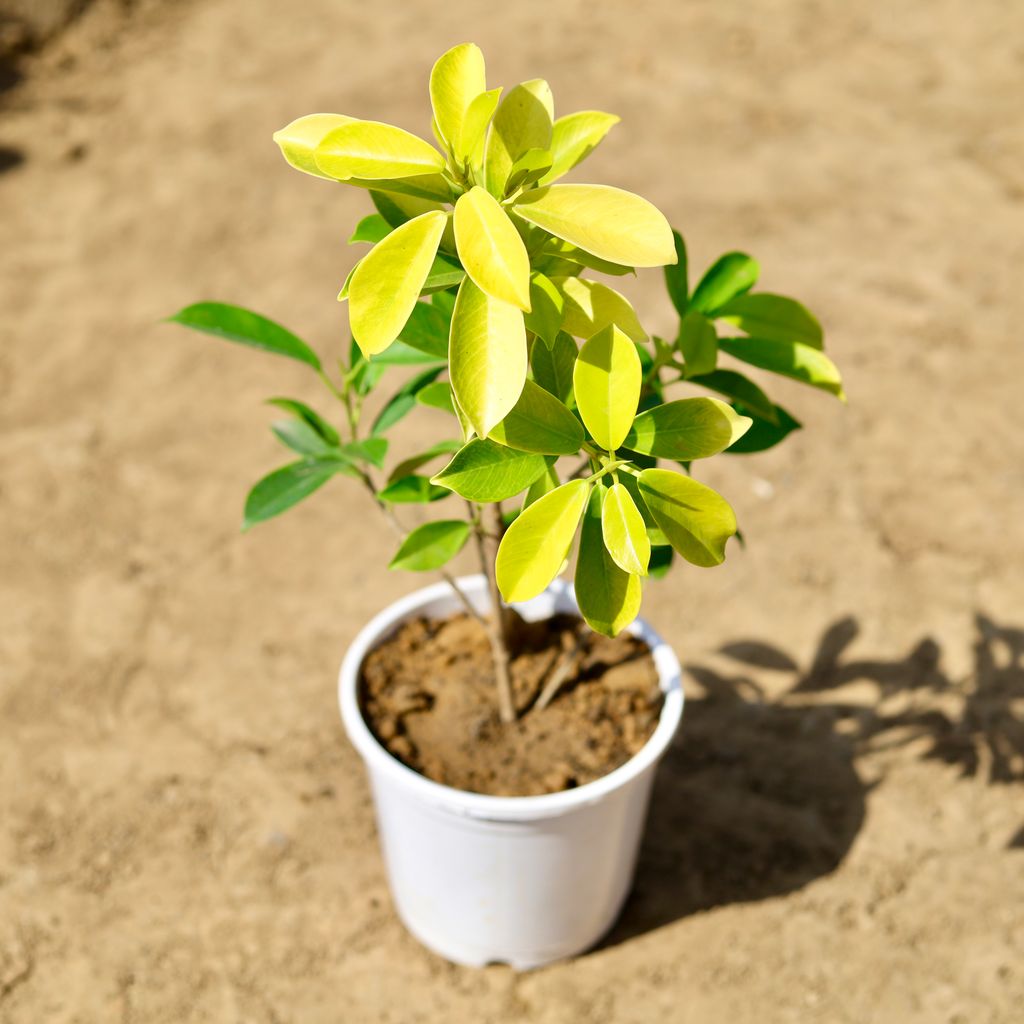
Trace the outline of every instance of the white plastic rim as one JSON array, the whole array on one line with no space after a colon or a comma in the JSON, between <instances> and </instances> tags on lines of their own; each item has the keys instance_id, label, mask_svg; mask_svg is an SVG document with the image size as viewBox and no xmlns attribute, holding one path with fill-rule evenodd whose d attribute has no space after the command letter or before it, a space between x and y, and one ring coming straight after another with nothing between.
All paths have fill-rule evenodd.
<instances>
[{"instance_id":1,"label":"white plastic rim","mask_svg":"<svg viewBox=\"0 0 1024 1024\"><path fill-rule=\"evenodd\" d=\"M446 582L421 589L387 607L361 630L345 655L339 677L339 700L345 730L366 764L374 796L379 831L397 911L409 930L426 945L454 962L477 965L500 960L522 970L581 952L599 939L615 921L631 885L654 770L680 725L684 702L680 664L673 651L644 620L636 620L627 631L643 640L651 650L664 700L659 722L647 743L629 761L603 777L570 790L538 796L502 797L461 791L432 781L402 764L377 741L364 720L359 705L359 676L364 657L403 622L414 617L441 618L464 609ZM541 596L513 607L530 622L561 613L579 614L571 586L557 579ZM489 606L486 580L480 575L458 579L459 587L478 611L485 613Z\"/></svg>"}]
</instances>

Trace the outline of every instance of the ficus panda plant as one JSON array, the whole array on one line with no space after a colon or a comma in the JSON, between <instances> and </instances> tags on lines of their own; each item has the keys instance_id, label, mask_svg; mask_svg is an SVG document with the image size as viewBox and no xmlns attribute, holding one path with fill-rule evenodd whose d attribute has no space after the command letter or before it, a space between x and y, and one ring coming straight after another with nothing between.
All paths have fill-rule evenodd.
<instances>
[{"instance_id":1,"label":"ficus panda plant","mask_svg":"<svg viewBox=\"0 0 1024 1024\"><path fill-rule=\"evenodd\" d=\"M675 553L694 566L720 565L738 523L726 500L697 478L695 463L721 453L750 453L770 448L800 424L727 359L773 372L843 397L839 372L824 351L821 326L801 303L779 295L754 291L759 265L740 251L723 255L690 289L685 242L654 205L637 195L607 185L561 183L619 121L611 114L585 110L555 118L551 88L538 78L508 90L487 89L483 54L473 43L449 49L434 65L429 84L435 145L392 125L333 113L302 116L273 135L287 163L309 176L363 188L376 209L357 225L350 242L370 245L342 286L353 342L335 372L298 336L254 312L210 301L188 306L171 319L183 325L306 363L343 409L338 424L295 397L269 400L287 416L272 426L275 437L297 457L258 482L247 496L244 521L246 528L291 508L336 476L352 477L367 489L402 536L390 568L438 572L473 539L496 612L488 620L501 718L514 721L505 602L527 601L566 569L576 537L575 590L580 613L591 629L615 636L639 614L645 578L665 573ZM663 266L668 295L680 319L674 339L650 338L626 296L592 275L620 277ZM388 432L403 417L425 406L451 417L436 442L390 463ZM416 368L367 424L363 404L393 368ZM437 505L443 515L405 532L394 512L401 504ZM688 398L668 394L680 383L700 390Z\"/></svg>"}]
</instances>

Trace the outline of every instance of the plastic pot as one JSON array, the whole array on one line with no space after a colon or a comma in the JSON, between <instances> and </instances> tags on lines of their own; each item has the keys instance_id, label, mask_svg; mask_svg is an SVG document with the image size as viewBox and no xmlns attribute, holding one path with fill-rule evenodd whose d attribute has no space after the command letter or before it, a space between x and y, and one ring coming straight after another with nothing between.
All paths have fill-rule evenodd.
<instances>
[{"instance_id":1,"label":"plastic pot","mask_svg":"<svg viewBox=\"0 0 1024 1024\"><path fill-rule=\"evenodd\" d=\"M600 779L571 790L541 796L501 797L465 792L433 782L397 761L372 735L361 714L358 698L359 671L365 655L410 617L447 617L463 608L446 583L439 583L414 592L378 614L360 631L345 656L339 676L339 698L345 730L366 764L375 803L379 834L397 912L409 931L429 948L451 961L473 966L502 961L518 969L528 969L580 953L596 943L613 925L630 890L654 772L679 726L683 708L680 663L669 646L641 619L629 629L651 647L665 700L658 725L646 745L625 764ZM576 609L571 586L557 580L543 595L514 607L531 622ZM487 587L482 575L459 579L460 586L481 613L488 609Z\"/></svg>"}]
</instances>

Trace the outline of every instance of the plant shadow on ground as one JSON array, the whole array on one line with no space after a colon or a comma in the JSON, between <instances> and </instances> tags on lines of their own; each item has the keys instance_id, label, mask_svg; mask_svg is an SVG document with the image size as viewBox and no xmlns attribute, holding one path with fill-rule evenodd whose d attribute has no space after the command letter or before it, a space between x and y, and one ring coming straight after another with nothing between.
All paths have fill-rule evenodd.
<instances>
[{"instance_id":1,"label":"plant shadow on ground","mask_svg":"<svg viewBox=\"0 0 1024 1024\"><path fill-rule=\"evenodd\" d=\"M0 53L0 106L2 106L4 94L19 84L23 76L14 61ZM12 169L23 163L26 158L21 150L0 143L0 174Z\"/></svg>"},{"instance_id":2,"label":"plant shadow on ground","mask_svg":"<svg viewBox=\"0 0 1024 1024\"><path fill-rule=\"evenodd\" d=\"M841 618L827 629L807 670L773 645L755 641L728 643L719 653L740 666L738 674L726 675L701 665L689 665L686 672L702 686L704 695L688 701L682 731L660 768L654 788L648 827L638 864L636 884L620 920L601 946L611 946L701 910L789 893L834 870L847 854L863 823L869 786L858 775L855 759L863 752L912 744L920 756L958 766L964 776L985 778L991 785L1024 783L1024 629L1004 627L977 613L973 669L966 679L950 679L942 670L940 645L924 637L904 659L888 661L845 658L845 653L860 631L853 617ZM787 673L792 680L783 692L770 698L746 671ZM843 687L868 683L876 695L874 702L844 698ZM1008 845L1024 849L1024 825Z\"/></svg>"}]
</instances>

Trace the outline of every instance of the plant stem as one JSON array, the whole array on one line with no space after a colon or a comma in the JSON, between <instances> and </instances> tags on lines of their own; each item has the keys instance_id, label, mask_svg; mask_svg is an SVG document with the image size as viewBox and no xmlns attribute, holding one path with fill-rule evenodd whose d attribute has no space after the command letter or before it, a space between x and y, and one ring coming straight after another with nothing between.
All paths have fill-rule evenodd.
<instances>
[{"instance_id":1,"label":"plant stem","mask_svg":"<svg viewBox=\"0 0 1024 1024\"><path fill-rule=\"evenodd\" d=\"M554 667L539 696L535 702L531 710L542 711L546 708L557 694L563 684L566 680L583 645L585 637L585 632L582 626L577 628L572 646L565 651Z\"/></svg>"},{"instance_id":2,"label":"plant stem","mask_svg":"<svg viewBox=\"0 0 1024 1024\"><path fill-rule=\"evenodd\" d=\"M497 548L504 531L504 527L500 502L485 506L488 522L474 529L481 570L486 577L492 612L487 623L496 683L499 714L502 722L508 725L516 721L516 714L511 683L508 617L496 582L495 563Z\"/></svg>"}]
</instances>

